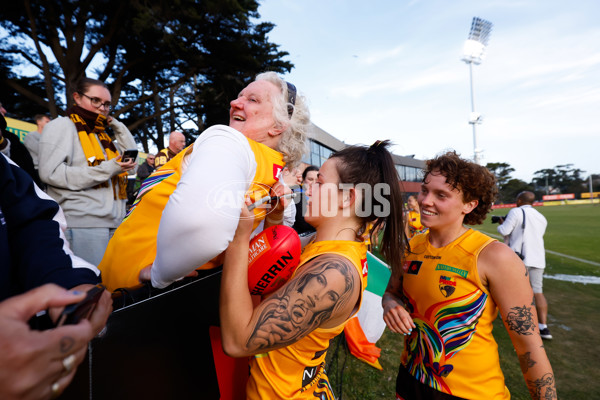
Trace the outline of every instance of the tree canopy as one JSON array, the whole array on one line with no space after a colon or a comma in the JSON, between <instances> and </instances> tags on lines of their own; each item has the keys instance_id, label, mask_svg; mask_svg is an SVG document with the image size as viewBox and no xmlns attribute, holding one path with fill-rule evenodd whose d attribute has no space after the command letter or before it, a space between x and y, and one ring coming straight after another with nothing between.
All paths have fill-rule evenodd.
<instances>
[{"instance_id":1,"label":"tree canopy","mask_svg":"<svg viewBox=\"0 0 600 400\"><path fill-rule=\"evenodd\" d=\"M558 165L553 168L542 169L535 172L533 182L537 186L547 188L547 192L558 193L574 193L578 195L583 191L585 191L585 182L582 178L582 174L584 171L573 167L573 164L567 164L563 165Z\"/></svg>"},{"instance_id":2,"label":"tree canopy","mask_svg":"<svg viewBox=\"0 0 600 400\"><path fill-rule=\"evenodd\" d=\"M500 162L492 162L485 166L496 176L499 191L498 202L505 203L511 203L515 201L517 195L523 191L532 191L536 193L536 198L540 199L542 195L554 193L573 193L578 195L589 190L586 184L586 180L582 179L582 175L584 171L573 167L573 164L558 165L553 168L546 168L536 171L532 181L529 183L519 179L512 178L511 174L515 171L508 163ZM593 187L597 187L596 183Z\"/></svg>"},{"instance_id":3,"label":"tree canopy","mask_svg":"<svg viewBox=\"0 0 600 400\"><path fill-rule=\"evenodd\" d=\"M501 203L513 203L518 193L525 190L533 190L532 186L519 179L512 178L511 174L516 170L507 163L501 162L486 163L486 168L492 172L496 178L499 192L497 201Z\"/></svg>"},{"instance_id":4,"label":"tree canopy","mask_svg":"<svg viewBox=\"0 0 600 400\"><path fill-rule=\"evenodd\" d=\"M149 141L153 141L159 149L164 147L163 134L178 129L192 137L209 125L227 122L229 102L254 75L265 70L280 72L290 71L293 65L284 59L288 54L267 39L274 25L270 23L254 23L259 17L257 0L145 0L100 0L92 2L48 0L25 0L5 3L0 10L0 74L0 88L6 98L0 100L16 118L30 119L33 114L46 111L53 117L62 115L71 101L75 82L83 76L96 78L107 83L111 91L114 116L124 121L147 151ZM186 121L193 121L198 127L198 132L181 128Z\"/></svg>"}]
</instances>

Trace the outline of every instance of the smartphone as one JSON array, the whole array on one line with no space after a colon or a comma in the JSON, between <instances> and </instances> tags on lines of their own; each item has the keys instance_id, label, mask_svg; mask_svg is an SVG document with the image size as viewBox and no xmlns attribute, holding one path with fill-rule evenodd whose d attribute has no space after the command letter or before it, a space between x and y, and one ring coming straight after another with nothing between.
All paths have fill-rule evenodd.
<instances>
[{"instance_id":1,"label":"smartphone","mask_svg":"<svg viewBox=\"0 0 600 400\"><path fill-rule=\"evenodd\" d=\"M121 162L125 162L134 161L137 159L138 154L138 150L136 149L127 149L129 150L125 150L122 155Z\"/></svg>"},{"instance_id":2,"label":"smartphone","mask_svg":"<svg viewBox=\"0 0 600 400\"><path fill-rule=\"evenodd\" d=\"M56 323L56 327L69 324L77 324L81 319L88 318L93 311L96 305L105 289L105 286L99 284L87 291L86 296L84 299L77 303L66 306L60 315Z\"/></svg>"}]
</instances>

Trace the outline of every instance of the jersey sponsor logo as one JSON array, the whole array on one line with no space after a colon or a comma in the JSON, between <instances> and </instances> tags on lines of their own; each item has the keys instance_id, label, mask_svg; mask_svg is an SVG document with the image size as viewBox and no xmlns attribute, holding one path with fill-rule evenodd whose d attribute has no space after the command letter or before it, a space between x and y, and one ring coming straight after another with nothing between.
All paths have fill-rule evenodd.
<instances>
[{"instance_id":1,"label":"jersey sponsor logo","mask_svg":"<svg viewBox=\"0 0 600 400\"><path fill-rule=\"evenodd\" d=\"M368 274L368 266L367 259L362 259L361 262L362 267L362 271L363 277L366 277Z\"/></svg>"},{"instance_id":2,"label":"jersey sponsor logo","mask_svg":"<svg viewBox=\"0 0 600 400\"><path fill-rule=\"evenodd\" d=\"M454 267L442 264L437 264L437 265L435 269L437 271L446 271L455 273L459 275L463 278L466 278L468 274L468 271Z\"/></svg>"},{"instance_id":3,"label":"jersey sponsor logo","mask_svg":"<svg viewBox=\"0 0 600 400\"><path fill-rule=\"evenodd\" d=\"M444 297L448 297L450 296L455 292L457 283L454 277L441 275L439 281L438 285L440 291Z\"/></svg>"},{"instance_id":4,"label":"jersey sponsor logo","mask_svg":"<svg viewBox=\"0 0 600 400\"><path fill-rule=\"evenodd\" d=\"M423 258L428 259L441 259L441 256L425 255L424 254Z\"/></svg>"},{"instance_id":5,"label":"jersey sponsor logo","mask_svg":"<svg viewBox=\"0 0 600 400\"><path fill-rule=\"evenodd\" d=\"M415 261L405 261L403 267L404 272L408 274L416 275L418 274L422 264L422 261L418 261L414 260Z\"/></svg>"}]
</instances>

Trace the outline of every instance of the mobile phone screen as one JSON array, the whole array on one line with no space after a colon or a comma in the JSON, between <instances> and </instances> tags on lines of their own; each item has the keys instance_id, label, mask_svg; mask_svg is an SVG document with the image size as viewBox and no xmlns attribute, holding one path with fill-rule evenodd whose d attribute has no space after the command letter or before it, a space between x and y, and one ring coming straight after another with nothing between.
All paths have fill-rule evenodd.
<instances>
[{"instance_id":1,"label":"mobile phone screen","mask_svg":"<svg viewBox=\"0 0 600 400\"><path fill-rule=\"evenodd\" d=\"M134 149L124 150L121 160L122 162L135 161L137 157L139 151Z\"/></svg>"}]
</instances>

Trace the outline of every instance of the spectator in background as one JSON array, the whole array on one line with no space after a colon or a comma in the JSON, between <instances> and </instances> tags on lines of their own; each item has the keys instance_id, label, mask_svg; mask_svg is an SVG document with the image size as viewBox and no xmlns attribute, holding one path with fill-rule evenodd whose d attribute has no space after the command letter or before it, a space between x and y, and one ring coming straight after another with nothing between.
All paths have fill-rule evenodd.
<instances>
[{"instance_id":1,"label":"spectator in background","mask_svg":"<svg viewBox=\"0 0 600 400\"><path fill-rule=\"evenodd\" d=\"M37 114L34 118L37 126L37 130L28 133L25 138L24 143L25 146L28 150L33 160L34 166L37 171L39 169L38 165L38 161L39 143L44 126L51 120L49 116L42 114Z\"/></svg>"},{"instance_id":2,"label":"spectator in background","mask_svg":"<svg viewBox=\"0 0 600 400\"><path fill-rule=\"evenodd\" d=\"M17 135L7 130L7 123L4 117L7 112L0 102L0 152L8 157L28 173L38 186L42 187L43 185L36 169L31 155L23 143L22 143Z\"/></svg>"},{"instance_id":3,"label":"spectator in background","mask_svg":"<svg viewBox=\"0 0 600 400\"><path fill-rule=\"evenodd\" d=\"M186 142L185 137L182 132L176 131L170 132L169 141L169 145L167 148L160 150L156 156L154 165L156 169L160 168L178 154L182 150L185 148Z\"/></svg>"},{"instance_id":4,"label":"spectator in background","mask_svg":"<svg viewBox=\"0 0 600 400\"><path fill-rule=\"evenodd\" d=\"M292 188L296 188L300 186L302 182L302 173L300 168L294 168L291 170L287 167L283 167L282 173L281 180L283 180L288 187Z\"/></svg>"},{"instance_id":5,"label":"spectator in background","mask_svg":"<svg viewBox=\"0 0 600 400\"><path fill-rule=\"evenodd\" d=\"M539 325L540 334L543 339L553 339L547 324L548 305L542 290L543 284L543 273L546 265L544 243L543 237L547 226L547 219L533 207L535 196L533 192L525 191L518 194L516 201L517 207L510 210L505 220L501 217L497 228L498 232L505 237L505 243L520 256L527 268L530 282L533 290Z\"/></svg>"},{"instance_id":6,"label":"spectator in background","mask_svg":"<svg viewBox=\"0 0 600 400\"><path fill-rule=\"evenodd\" d=\"M138 181L141 182L147 178L155 169L155 155L149 153L146 157L145 161L142 165L138 167L137 174Z\"/></svg>"},{"instance_id":7,"label":"spectator in background","mask_svg":"<svg viewBox=\"0 0 600 400\"><path fill-rule=\"evenodd\" d=\"M319 168L313 165L309 165L304 170L302 174L302 195L299 202L296 205L296 210L295 221L292 228L300 235L306 235L315 232L315 228L305 221L304 217L306 210L310 186L316 181L318 174Z\"/></svg>"},{"instance_id":8,"label":"spectator in background","mask_svg":"<svg viewBox=\"0 0 600 400\"><path fill-rule=\"evenodd\" d=\"M417 201L415 196L408 196L407 202L408 210L406 211L405 224L405 232L406 236L410 239L417 234L425 232L428 229L421 224L420 209Z\"/></svg>"},{"instance_id":9,"label":"spectator in background","mask_svg":"<svg viewBox=\"0 0 600 400\"><path fill-rule=\"evenodd\" d=\"M279 182L283 182L284 185L290 188L291 191L296 192L299 190L302 179L302 174L300 168L294 168L290 170L287 166L283 168ZM294 225L295 221L296 209L296 205L294 201L289 201L284 211L284 217L283 224L290 227Z\"/></svg>"},{"instance_id":10,"label":"spectator in background","mask_svg":"<svg viewBox=\"0 0 600 400\"><path fill-rule=\"evenodd\" d=\"M127 172L137 167L136 161L121 162L121 156L105 129L110 126L113 130L120 150L137 147L133 137L124 124L109 116L111 105L111 95L107 87L103 82L88 78L82 78L76 85L73 95L74 105L66 111L67 116L55 119L46 125L40 141L39 154L40 176L47 185L47 193L56 200L65 212L67 223L67 237L75 254L96 265L100 263L108 242L114 231L120 224L125 214L126 200Z\"/></svg>"}]
</instances>

